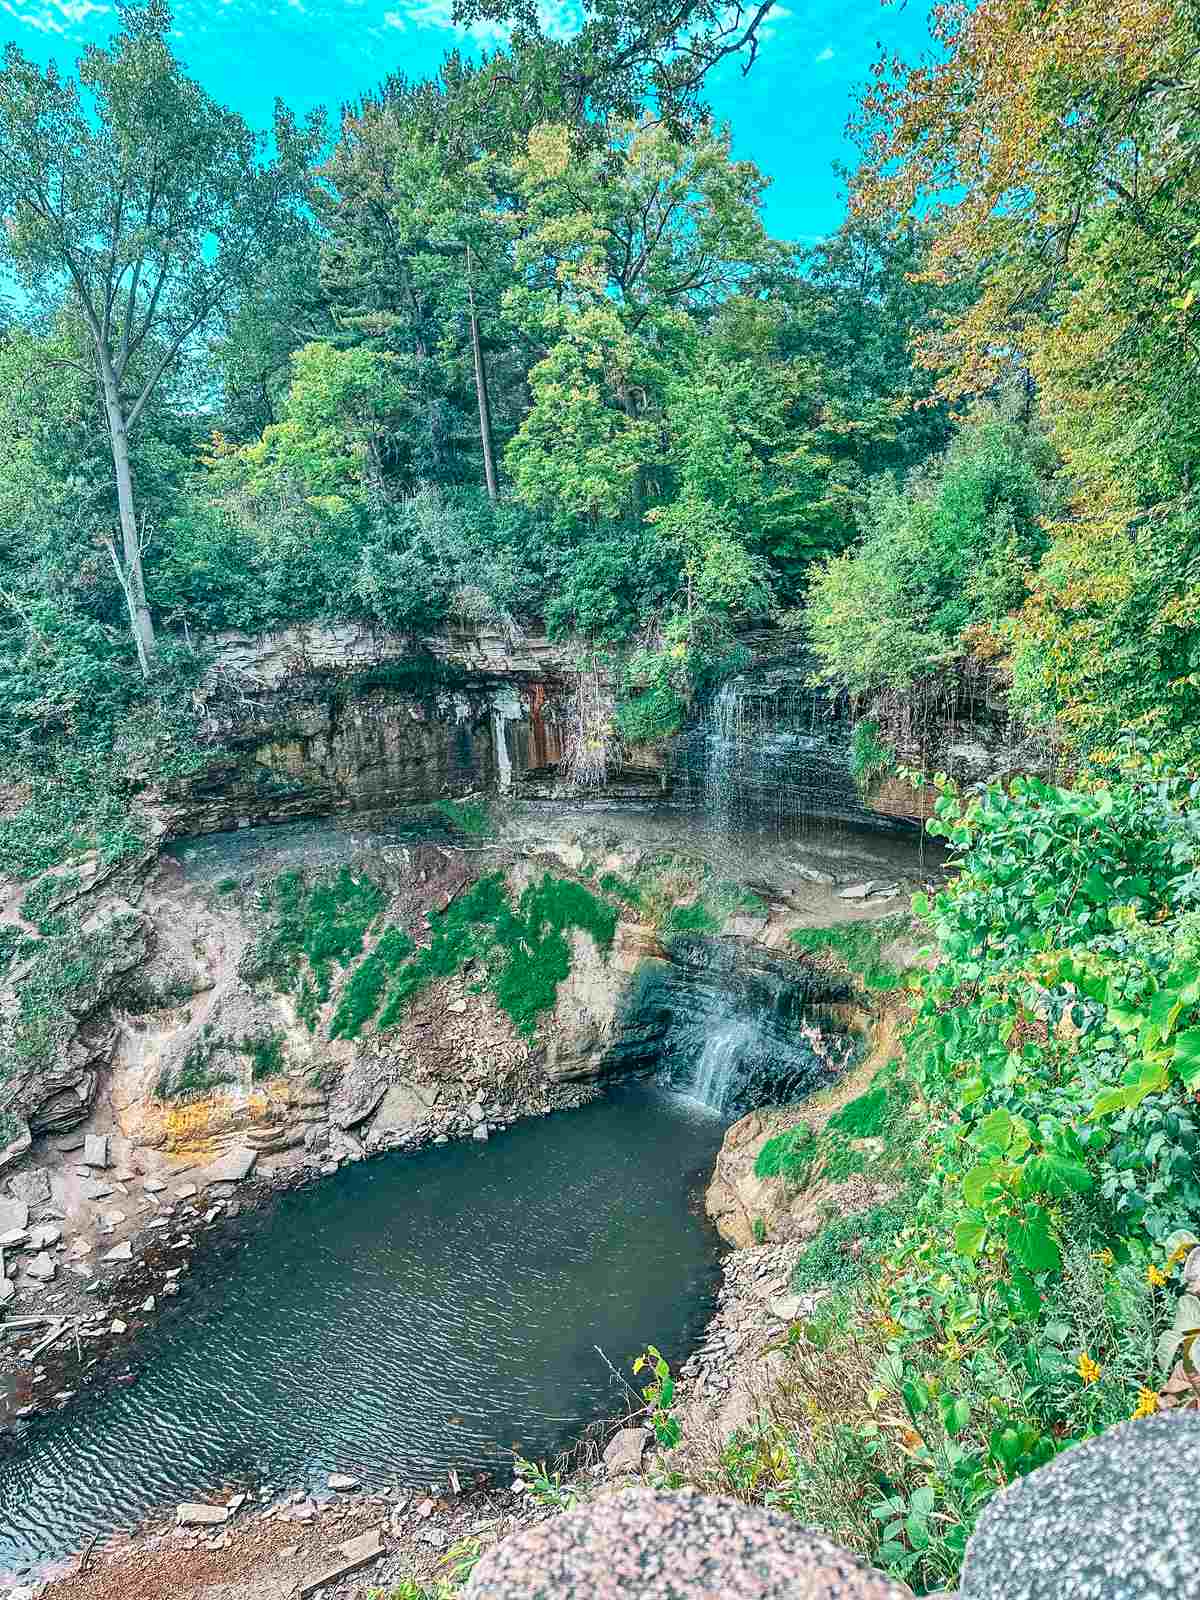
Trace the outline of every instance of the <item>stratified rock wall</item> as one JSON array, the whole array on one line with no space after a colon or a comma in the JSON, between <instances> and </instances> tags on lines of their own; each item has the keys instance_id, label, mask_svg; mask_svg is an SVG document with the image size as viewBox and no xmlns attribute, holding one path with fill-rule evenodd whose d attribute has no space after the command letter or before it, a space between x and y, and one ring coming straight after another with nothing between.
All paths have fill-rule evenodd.
<instances>
[{"instance_id":1,"label":"stratified rock wall","mask_svg":"<svg viewBox=\"0 0 1200 1600\"><path fill-rule=\"evenodd\" d=\"M565 650L544 640L516 641L485 632L417 640L353 625L308 625L261 637L227 633L207 642L214 658L195 697L212 758L202 771L171 787L172 832L193 834L342 813L425 806L474 791L507 791L528 772L554 765L562 755Z\"/></svg>"}]
</instances>

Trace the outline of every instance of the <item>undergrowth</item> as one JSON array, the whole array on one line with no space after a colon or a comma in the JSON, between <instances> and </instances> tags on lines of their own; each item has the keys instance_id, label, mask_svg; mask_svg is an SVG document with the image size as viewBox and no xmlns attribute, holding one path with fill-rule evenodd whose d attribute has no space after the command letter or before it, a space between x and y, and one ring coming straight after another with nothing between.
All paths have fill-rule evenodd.
<instances>
[{"instance_id":1,"label":"undergrowth","mask_svg":"<svg viewBox=\"0 0 1200 1600\"><path fill-rule=\"evenodd\" d=\"M252 1081L260 1081L282 1074L285 1066L285 1037L280 1031L263 1036L245 1036L239 1045L242 1052L250 1057L252 1064Z\"/></svg>"},{"instance_id":2,"label":"undergrowth","mask_svg":"<svg viewBox=\"0 0 1200 1600\"><path fill-rule=\"evenodd\" d=\"M903 975L897 967L883 959L883 949L909 930L912 921L906 912L882 918L858 921L821 928L794 929L789 936L792 943L827 963L840 972L858 979L869 989L888 990L900 987Z\"/></svg>"},{"instance_id":3,"label":"undergrowth","mask_svg":"<svg viewBox=\"0 0 1200 1600\"><path fill-rule=\"evenodd\" d=\"M334 966L347 967L362 951L365 936L386 903L386 893L366 875L355 876L344 866L336 875L309 882L300 870L285 871L259 893L259 909L264 918L264 928L243 970L245 976L269 979L280 992L297 994L302 1015L315 1018L316 1007L328 1000Z\"/></svg>"},{"instance_id":4,"label":"undergrowth","mask_svg":"<svg viewBox=\"0 0 1200 1600\"><path fill-rule=\"evenodd\" d=\"M771 1504L822 1530L922 1593L955 1586L967 1541L985 1504L1003 1487L1113 1423L1198 1400L1186 1366L1200 1347L1200 1309L1182 1277L1200 1225L1200 818L1194 786L1141 773L1122 783L1074 792L1023 779L965 802L945 784L935 825L959 851L961 871L931 901L919 896L913 907L939 948L936 966L907 973L901 1060L826 1124L811 1162L804 1139L776 1136L759 1160L800 1182L834 1170L837 1149L862 1160L894 1193L859 1215L830 1215L793 1268L795 1292L833 1291L787 1334L785 1368L754 1423L729 1437L691 1475L701 1487ZM869 971L882 927L858 924L798 940Z\"/></svg>"},{"instance_id":5,"label":"undergrowth","mask_svg":"<svg viewBox=\"0 0 1200 1600\"><path fill-rule=\"evenodd\" d=\"M315 1032L322 1006L330 997L334 967L353 969L339 996L329 1028L329 1037L353 1039L376 1017L381 1031L398 1023L411 1000L434 980L452 976L474 961L481 963L494 998L523 1034L531 1037L541 1016L554 1004L559 985L570 971L569 933L576 930L590 934L602 952L611 948L617 921L617 910L578 882L548 874L526 888L514 907L502 870L481 877L439 913L430 914L431 941L419 949L401 928L386 927L369 953L359 961L367 937L386 904L386 894L367 877L356 878L344 867L336 878L309 885L298 871L283 874L260 897L265 926L242 972L248 979L268 979L279 991L295 994L300 1018Z\"/></svg>"}]
</instances>

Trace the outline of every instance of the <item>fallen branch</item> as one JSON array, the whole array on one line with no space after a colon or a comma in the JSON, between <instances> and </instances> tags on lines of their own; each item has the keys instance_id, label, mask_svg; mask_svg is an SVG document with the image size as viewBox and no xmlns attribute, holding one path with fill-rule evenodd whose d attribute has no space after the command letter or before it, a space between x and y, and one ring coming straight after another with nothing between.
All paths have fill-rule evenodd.
<instances>
[{"instance_id":1,"label":"fallen branch","mask_svg":"<svg viewBox=\"0 0 1200 1600\"><path fill-rule=\"evenodd\" d=\"M33 1361L43 1351L55 1343L66 1330L66 1323L60 1321L37 1345L30 1350L27 1360Z\"/></svg>"}]
</instances>

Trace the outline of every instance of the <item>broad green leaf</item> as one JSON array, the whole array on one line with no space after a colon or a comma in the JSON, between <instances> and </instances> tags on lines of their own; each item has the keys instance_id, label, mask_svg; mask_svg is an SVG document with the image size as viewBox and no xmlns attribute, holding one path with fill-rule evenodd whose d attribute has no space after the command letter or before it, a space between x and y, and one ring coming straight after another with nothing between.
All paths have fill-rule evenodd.
<instances>
[{"instance_id":1,"label":"broad green leaf","mask_svg":"<svg viewBox=\"0 0 1200 1600\"><path fill-rule=\"evenodd\" d=\"M964 1397L943 1393L939 1398L939 1409L943 1425L948 1433L955 1435L961 1433L969 1424L971 1412L969 1403Z\"/></svg>"},{"instance_id":2,"label":"broad green leaf","mask_svg":"<svg viewBox=\"0 0 1200 1600\"><path fill-rule=\"evenodd\" d=\"M958 1253L971 1258L975 1257L980 1252L987 1234L987 1227L984 1223L965 1220L956 1224L954 1232L955 1248Z\"/></svg>"},{"instance_id":3,"label":"broad green leaf","mask_svg":"<svg viewBox=\"0 0 1200 1600\"><path fill-rule=\"evenodd\" d=\"M1190 1088L1195 1088L1200 1082L1200 1026L1185 1030L1177 1036L1172 1057L1172 1066Z\"/></svg>"},{"instance_id":4,"label":"broad green leaf","mask_svg":"<svg viewBox=\"0 0 1200 1600\"><path fill-rule=\"evenodd\" d=\"M1061 1254L1050 1232L1046 1215L1039 1207L1030 1207L1022 1217L1011 1219L1005 1226L1005 1239L1013 1255L1030 1273L1061 1270Z\"/></svg>"},{"instance_id":5,"label":"broad green leaf","mask_svg":"<svg viewBox=\"0 0 1200 1600\"><path fill-rule=\"evenodd\" d=\"M1086 1167L1053 1151L1045 1151L1027 1162L1023 1168L1021 1188L1023 1193L1029 1195L1041 1193L1057 1197L1072 1193L1086 1193L1094 1186L1093 1177Z\"/></svg>"},{"instance_id":6,"label":"broad green leaf","mask_svg":"<svg viewBox=\"0 0 1200 1600\"><path fill-rule=\"evenodd\" d=\"M1012 1136L1013 1126L1011 1114L1001 1106L989 1114L978 1127L973 1141L979 1148L994 1148L1001 1152L1007 1151Z\"/></svg>"},{"instance_id":7,"label":"broad green leaf","mask_svg":"<svg viewBox=\"0 0 1200 1600\"><path fill-rule=\"evenodd\" d=\"M1002 1174L1012 1170L1003 1162L993 1161L980 1163L970 1169L963 1180L962 1191L965 1202L972 1207L978 1207L982 1205L988 1189L1002 1182Z\"/></svg>"}]
</instances>

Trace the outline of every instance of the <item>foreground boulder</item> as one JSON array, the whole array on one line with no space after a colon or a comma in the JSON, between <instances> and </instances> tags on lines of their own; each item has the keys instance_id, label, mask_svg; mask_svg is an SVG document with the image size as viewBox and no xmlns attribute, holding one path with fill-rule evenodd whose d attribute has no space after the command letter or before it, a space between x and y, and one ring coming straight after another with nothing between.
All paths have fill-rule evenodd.
<instances>
[{"instance_id":1,"label":"foreground boulder","mask_svg":"<svg viewBox=\"0 0 1200 1600\"><path fill-rule=\"evenodd\" d=\"M1196 1485L1200 1478L1200 1412L1162 1413L1119 1425L1068 1451L1015 1483L988 1504L968 1545L961 1583L961 1600L1186 1600L1200 1593L1200 1516L1196 1508Z\"/></svg>"},{"instance_id":2,"label":"foreground boulder","mask_svg":"<svg viewBox=\"0 0 1200 1600\"><path fill-rule=\"evenodd\" d=\"M809 1529L780 1514L687 1490L671 1493L634 1488L624 1491L516 1533L491 1550L477 1565L465 1590L465 1600L599 1600L611 1596L626 1600L709 1600L716 1595L738 1600L911 1600L911 1591Z\"/></svg>"}]
</instances>

